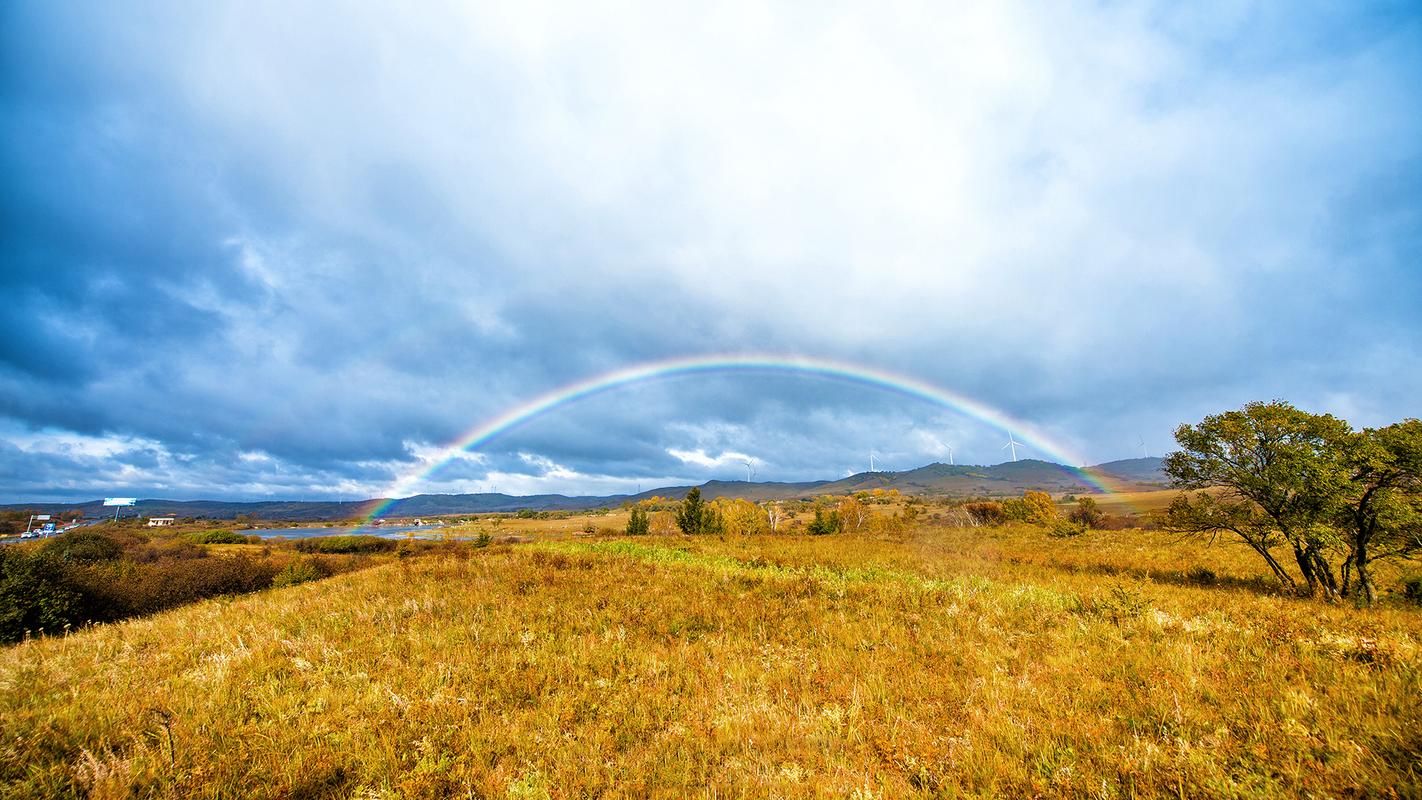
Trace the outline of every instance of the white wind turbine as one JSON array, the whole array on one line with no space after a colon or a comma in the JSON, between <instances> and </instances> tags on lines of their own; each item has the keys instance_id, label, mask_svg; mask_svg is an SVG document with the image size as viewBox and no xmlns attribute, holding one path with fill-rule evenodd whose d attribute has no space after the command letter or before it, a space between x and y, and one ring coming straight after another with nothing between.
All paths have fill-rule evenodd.
<instances>
[{"instance_id":1,"label":"white wind turbine","mask_svg":"<svg viewBox=\"0 0 1422 800\"><path fill-rule=\"evenodd\" d=\"M1009 438L1008 443L1004 445L1001 449L1010 449L1012 461L1016 463L1017 459L1016 448L1020 446L1025 446L1020 443L1016 442L1011 431L1009 431Z\"/></svg>"},{"instance_id":2,"label":"white wind turbine","mask_svg":"<svg viewBox=\"0 0 1422 800\"><path fill-rule=\"evenodd\" d=\"M746 482L750 483L755 474L755 471L751 461L747 460L742 462L746 468L747 475Z\"/></svg>"},{"instance_id":3,"label":"white wind turbine","mask_svg":"<svg viewBox=\"0 0 1422 800\"><path fill-rule=\"evenodd\" d=\"M954 464L954 459L953 448L949 445L943 445L947 451L949 458L950 466Z\"/></svg>"},{"instance_id":4,"label":"white wind turbine","mask_svg":"<svg viewBox=\"0 0 1422 800\"><path fill-rule=\"evenodd\" d=\"M1149 458L1148 448L1142 436L1138 434L1138 445L1141 449L1144 458Z\"/></svg>"}]
</instances>

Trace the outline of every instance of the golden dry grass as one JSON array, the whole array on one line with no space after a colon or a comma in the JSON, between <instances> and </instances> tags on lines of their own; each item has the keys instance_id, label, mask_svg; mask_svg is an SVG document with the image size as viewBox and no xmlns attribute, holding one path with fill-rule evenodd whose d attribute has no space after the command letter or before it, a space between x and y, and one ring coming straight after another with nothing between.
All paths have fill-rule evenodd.
<instances>
[{"instance_id":1,"label":"golden dry grass","mask_svg":"<svg viewBox=\"0 0 1422 800\"><path fill-rule=\"evenodd\" d=\"M345 797L583 797L1282 796L1417 796L1419 789L1422 613L1396 605L1363 612L1273 596L1256 590L1258 571L1241 548L1175 544L1163 534L1126 531L1054 540L1031 528L994 530L922 529L893 541L856 537L567 539L414 559L288 589L200 604L150 618L20 645L0 652L0 785L12 796Z\"/></svg>"}]
</instances>

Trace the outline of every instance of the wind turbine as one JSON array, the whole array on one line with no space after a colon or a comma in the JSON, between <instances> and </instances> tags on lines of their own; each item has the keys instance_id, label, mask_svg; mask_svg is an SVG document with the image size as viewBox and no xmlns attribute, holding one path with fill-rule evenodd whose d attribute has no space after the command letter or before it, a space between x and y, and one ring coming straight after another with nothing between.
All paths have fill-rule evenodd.
<instances>
[{"instance_id":1,"label":"wind turbine","mask_svg":"<svg viewBox=\"0 0 1422 800\"><path fill-rule=\"evenodd\" d=\"M1138 434L1138 446L1141 448L1144 458L1149 458L1148 448L1142 436Z\"/></svg>"},{"instance_id":2,"label":"wind turbine","mask_svg":"<svg viewBox=\"0 0 1422 800\"><path fill-rule=\"evenodd\" d=\"M1016 447L1023 446L1022 443L1016 442L1011 431L1009 431L1009 441L1001 449L1010 449L1013 463L1017 461Z\"/></svg>"},{"instance_id":3,"label":"wind turbine","mask_svg":"<svg viewBox=\"0 0 1422 800\"><path fill-rule=\"evenodd\" d=\"M945 449L946 448L949 458L950 462L950 466L954 465L954 461L953 448L949 445L944 444Z\"/></svg>"},{"instance_id":4,"label":"wind turbine","mask_svg":"<svg viewBox=\"0 0 1422 800\"><path fill-rule=\"evenodd\" d=\"M746 468L747 475L746 482L750 483L755 473L753 466L751 461L747 460L742 462Z\"/></svg>"}]
</instances>

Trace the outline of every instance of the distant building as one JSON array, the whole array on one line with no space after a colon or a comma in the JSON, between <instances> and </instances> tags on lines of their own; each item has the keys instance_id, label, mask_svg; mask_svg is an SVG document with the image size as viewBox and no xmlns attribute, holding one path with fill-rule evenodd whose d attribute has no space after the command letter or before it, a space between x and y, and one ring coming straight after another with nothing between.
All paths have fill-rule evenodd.
<instances>
[{"instance_id":1,"label":"distant building","mask_svg":"<svg viewBox=\"0 0 1422 800\"><path fill-rule=\"evenodd\" d=\"M175 519L174 517L153 517L148 519L147 526L150 527L159 527L170 526L174 523Z\"/></svg>"}]
</instances>

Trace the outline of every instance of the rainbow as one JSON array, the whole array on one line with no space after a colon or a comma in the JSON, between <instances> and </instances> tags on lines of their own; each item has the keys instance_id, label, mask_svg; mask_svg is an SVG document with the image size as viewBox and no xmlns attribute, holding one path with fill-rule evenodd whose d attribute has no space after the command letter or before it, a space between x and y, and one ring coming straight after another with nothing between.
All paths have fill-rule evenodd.
<instances>
[{"instance_id":1,"label":"rainbow","mask_svg":"<svg viewBox=\"0 0 1422 800\"><path fill-rule=\"evenodd\" d=\"M479 424L445 447L439 456L393 482L364 520L368 522L386 513L395 502L411 493L416 485L463 452L476 450L504 433L572 403L630 385L677 376L734 372L763 372L824 378L866 386L938 405L1007 432L1038 453L1060 464L1071 466L1084 464L1083 460L1033 426L979 401L914 378L847 362L812 357L757 354L686 356L635 364L571 383L543 394ZM1084 479L1102 492L1114 492L1107 479L1083 469L1076 470Z\"/></svg>"}]
</instances>

